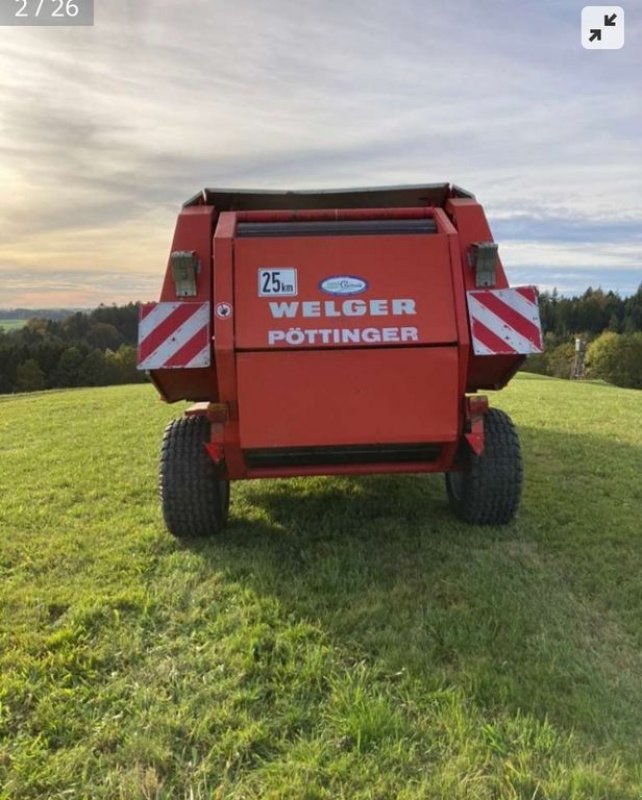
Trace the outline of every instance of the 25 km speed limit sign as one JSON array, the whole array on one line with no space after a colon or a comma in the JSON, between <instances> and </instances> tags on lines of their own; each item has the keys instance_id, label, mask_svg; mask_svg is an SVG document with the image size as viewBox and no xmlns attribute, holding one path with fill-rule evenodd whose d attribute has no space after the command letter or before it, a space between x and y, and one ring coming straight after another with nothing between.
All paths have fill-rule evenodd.
<instances>
[{"instance_id":1,"label":"25 km speed limit sign","mask_svg":"<svg viewBox=\"0 0 642 800\"><path fill-rule=\"evenodd\" d=\"M297 268L288 268L260 268L258 271L258 296L263 297L286 296L297 296Z\"/></svg>"}]
</instances>

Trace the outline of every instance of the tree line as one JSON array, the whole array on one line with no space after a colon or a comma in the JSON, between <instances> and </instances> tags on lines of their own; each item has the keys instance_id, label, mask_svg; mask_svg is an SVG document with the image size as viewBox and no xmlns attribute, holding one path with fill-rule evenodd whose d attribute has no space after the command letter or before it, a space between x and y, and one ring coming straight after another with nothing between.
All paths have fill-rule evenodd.
<instances>
[{"instance_id":1,"label":"tree line","mask_svg":"<svg viewBox=\"0 0 642 800\"><path fill-rule=\"evenodd\" d=\"M570 378L573 371L576 357L576 339L580 339L586 349L585 362L585 377L605 380L616 385L633 388L642 388L642 283L636 292L625 299L611 291L607 292L589 287L582 295L573 297L562 297L555 291L541 293L539 301L545 344L545 354L528 357L523 370L559 377Z\"/></svg>"},{"instance_id":2,"label":"tree line","mask_svg":"<svg viewBox=\"0 0 642 800\"><path fill-rule=\"evenodd\" d=\"M563 338L582 333L594 337L607 330L622 334L631 334L642 330L642 282L635 293L624 299L612 291L607 292L589 287L582 295L571 297L560 296L557 291L541 293L539 298L540 310L544 331L558 338Z\"/></svg>"},{"instance_id":3,"label":"tree line","mask_svg":"<svg viewBox=\"0 0 642 800\"><path fill-rule=\"evenodd\" d=\"M0 328L0 393L25 392L54 388L107 385L142 382L146 380L146 375L136 369L136 353L138 314L138 303L130 303L124 306L101 306L90 312L74 312L61 319L52 319L33 315L21 329L5 331Z\"/></svg>"}]
</instances>

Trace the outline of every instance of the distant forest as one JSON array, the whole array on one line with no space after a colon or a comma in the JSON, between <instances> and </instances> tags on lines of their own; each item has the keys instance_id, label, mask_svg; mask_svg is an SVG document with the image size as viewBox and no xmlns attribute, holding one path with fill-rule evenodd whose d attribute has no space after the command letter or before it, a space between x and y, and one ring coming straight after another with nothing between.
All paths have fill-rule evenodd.
<instances>
[{"instance_id":1,"label":"distant forest","mask_svg":"<svg viewBox=\"0 0 642 800\"><path fill-rule=\"evenodd\" d=\"M138 312L138 303L131 303L124 306L101 306L90 312L79 311L62 314L58 311L39 310L39 314L30 317L23 327L6 331L1 330L2 319L19 319L19 310L4 311L0 317L0 393L25 392L62 387L95 386L143 382L148 378L136 369L136 355Z\"/></svg>"},{"instance_id":2,"label":"distant forest","mask_svg":"<svg viewBox=\"0 0 642 800\"><path fill-rule=\"evenodd\" d=\"M635 293L624 299L612 291L607 292L589 287L581 296L563 297L554 292L541 294L539 299L542 324L545 335L545 354L528 357L523 370L565 378L571 377L576 359L576 337L583 341L586 348L584 377L601 379L616 385L632 388L642 388L642 283Z\"/></svg>"},{"instance_id":3,"label":"distant forest","mask_svg":"<svg viewBox=\"0 0 642 800\"><path fill-rule=\"evenodd\" d=\"M607 292L589 287L581 296L569 297L560 296L556 291L549 293L545 292L540 294L540 310L544 332L560 338L582 334L593 337L607 330L622 334L629 334L642 331L642 282L635 294L623 299L616 293L611 291Z\"/></svg>"},{"instance_id":4,"label":"distant forest","mask_svg":"<svg viewBox=\"0 0 642 800\"><path fill-rule=\"evenodd\" d=\"M26 392L61 387L92 386L143 382L148 378L135 368L139 303L130 303L124 306L99 306L96 310L75 312L17 309L0 311L0 393ZM616 293L589 288L581 296L563 297L554 292L540 294L540 308L547 350L543 355L530 357L523 368L527 371L569 378L574 366L576 336L587 344L585 377L600 378L618 385L642 389L642 283L635 294L623 299ZM28 318L24 327L3 331L2 319Z\"/></svg>"}]
</instances>

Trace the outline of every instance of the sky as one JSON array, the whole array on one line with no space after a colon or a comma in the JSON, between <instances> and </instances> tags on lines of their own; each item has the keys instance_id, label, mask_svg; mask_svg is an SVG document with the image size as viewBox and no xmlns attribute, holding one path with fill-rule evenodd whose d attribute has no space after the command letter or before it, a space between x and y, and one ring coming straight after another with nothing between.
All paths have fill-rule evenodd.
<instances>
[{"instance_id":1,"label":"sky","mask_svg":"<svg viewBox=\"0 0 642 800\"><path fill-rule=\"evenodd\" d=\"M592 286L631 294L642 281L642 0L626 4L625 46L621 50L588 51L580 44L581 3L546 0L323 0L95 0L95 27L61 28L0 28L0 307L90 307L102 303L158 299L179 205L204 187L265 188L322 188L450 181L472 191L484 206L510 282L573 294Z\"/></svg>"}]
</instances>

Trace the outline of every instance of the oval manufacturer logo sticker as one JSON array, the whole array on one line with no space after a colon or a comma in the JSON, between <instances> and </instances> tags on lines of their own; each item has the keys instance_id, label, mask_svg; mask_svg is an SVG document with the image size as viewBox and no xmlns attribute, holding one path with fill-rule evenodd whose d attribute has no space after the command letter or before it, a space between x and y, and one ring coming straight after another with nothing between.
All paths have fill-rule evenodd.
<instances>
[{"instance_id":1,"label":"oval manufacturer logo sticker","mask_svg":"<svg viewBox=\"0 0 642 800\"><path fill-rule=\"evenodd\" d=\"M332 276L321 281L319 285L321 290L329 294L336 295L352 295L364 292L368 287L368 283L363 279L353 276Z\"/></svg>"}]
</instances>

